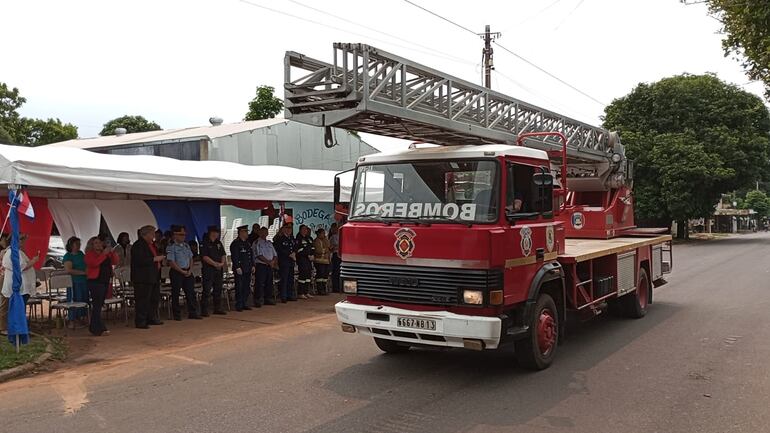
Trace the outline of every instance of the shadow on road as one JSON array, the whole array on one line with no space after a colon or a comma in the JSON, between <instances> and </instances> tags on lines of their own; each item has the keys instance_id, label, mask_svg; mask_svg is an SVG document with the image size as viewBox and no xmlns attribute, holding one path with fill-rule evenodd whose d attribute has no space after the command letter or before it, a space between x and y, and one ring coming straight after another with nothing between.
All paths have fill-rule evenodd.
<instances>
[{"instance_id":1,"label":"shadow on road","mask_svg":"<svg viewBox=\"0 0 770 433\"><path fill-rule=\"evenodd\" d=\"M312 430L316 432L344 432L362 431L364 425L369 432L466 431L477 425L508 426L526 423L572 395L589 392L583 374L678 312L682 305L656 302L643 320L627 320L603 316L568 330L567 341L560 346L557 359L550 369L540 372L530 372L517 366L511 350L480 352L453 350L412 349L407 355L376 355L367 363L352 366L329 379L323 387L351 400L351 405L366 404L329 423ZM545 417L555 427L569 427L571 420Z\"/></svg>"}]
</instances>

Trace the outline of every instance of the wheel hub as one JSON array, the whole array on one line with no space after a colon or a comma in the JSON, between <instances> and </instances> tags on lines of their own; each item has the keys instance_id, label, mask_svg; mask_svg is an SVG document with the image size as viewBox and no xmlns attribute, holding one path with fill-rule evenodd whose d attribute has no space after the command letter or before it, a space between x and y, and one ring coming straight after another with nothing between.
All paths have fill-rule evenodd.
<instances>
[{"instance_id":1,"label":"wheel hub","mask_svg":"<svg viewBox=\"0 0 770 433\"><path fill-rule=\"evenodd\" d=\"M538 319L537 334L538 347L540 351L541 355L547 355L552 349L556 342L557 331L556 326L556 322L552 313L550 310L544 309L540 314Z\"/></svg>"}]
</instances>

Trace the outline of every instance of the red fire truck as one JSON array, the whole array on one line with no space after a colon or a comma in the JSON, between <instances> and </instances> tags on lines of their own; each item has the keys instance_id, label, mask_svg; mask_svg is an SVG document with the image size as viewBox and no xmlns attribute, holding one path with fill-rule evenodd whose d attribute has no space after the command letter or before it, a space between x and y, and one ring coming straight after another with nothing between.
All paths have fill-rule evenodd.
<instances>
[{"instance_id":1,"label":"red fire truck","mask_svg":"<svg viewBox=\"0 0 770 433\"><path fill-rule=\"evenodd\" d=\"M341 228L341 280L346 299L335 306L343 331L371 336L379 348L388 353L403 353L413 346L444 346L478 350L495 349L511 343L521 366L543 370L553 362L569 313L586 320L607 310L633 318L643 318L652 299L652 288L665 283L663 276L672 269L671 238L660 230L639 229L634 222L631 165L617 134L562 116L367 45L336 43L332 64L289 51L285 59L285 90L286 118L326 128L326 146L335 145L331 126L417 141L406 151L361 157L356 165L352 187L343 192L338 178L335 187L335 202L349 192L347 223Z\"/></svg>"}]
</instances>

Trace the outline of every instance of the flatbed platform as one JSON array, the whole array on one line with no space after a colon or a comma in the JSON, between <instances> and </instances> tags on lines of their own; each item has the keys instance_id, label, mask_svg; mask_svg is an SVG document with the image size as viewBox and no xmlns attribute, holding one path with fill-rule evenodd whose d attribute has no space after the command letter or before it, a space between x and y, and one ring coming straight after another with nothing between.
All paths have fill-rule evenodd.
<instances>
[{"instance_id":1,"label":"flatbed platform","mask_svg":"<svg viewBox=\"0 0 770 433\"><path fill-rule=\"evenodd\" d=\"M630 251L643 246L663 243L672 239L670 235L661 235L650 237L622 237L610 239L580 239L570 238L566 239L565 254L559 255L557 260L569 263L581 262L608 255Z\"/></svg>"}]
</instances>

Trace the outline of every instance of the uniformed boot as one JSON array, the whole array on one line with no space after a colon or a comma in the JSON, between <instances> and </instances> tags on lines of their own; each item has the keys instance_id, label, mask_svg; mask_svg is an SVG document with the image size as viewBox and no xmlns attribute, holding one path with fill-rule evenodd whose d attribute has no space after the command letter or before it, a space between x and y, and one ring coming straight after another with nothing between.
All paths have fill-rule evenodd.
<instances>
[{"instance_id":1,"label":"uniformed boot","mask_svg":"<svg viewBox=\"0 0 770 433\"><path fill-rule=\"evenodd\" d=\"M326 281L324 280L317 280L316 285L318 294L324 296L328 295L326 287Z\"/></svg>"}]
</instances>

